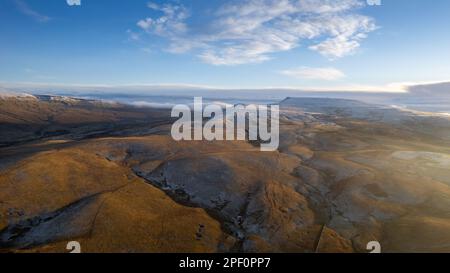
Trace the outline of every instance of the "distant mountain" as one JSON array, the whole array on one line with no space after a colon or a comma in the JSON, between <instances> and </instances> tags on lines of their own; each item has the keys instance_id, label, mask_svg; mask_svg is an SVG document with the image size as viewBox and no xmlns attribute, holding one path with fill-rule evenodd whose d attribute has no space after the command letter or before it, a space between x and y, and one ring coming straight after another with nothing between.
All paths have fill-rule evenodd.
<instances>
[{"instance_id":1,"label":"distant mountain","mask_svg":"<svg viewBox=\"0 0 450 273\"><path fill-rule=\"evenodd\" d=\"M280 104L282 109L293 108L309 113L315 113L324 115L338 120L345 118L358 119L372 122L389 124L398 128L418 133L438 136L444 139L450 139L450 116L441 114L417 111L399 108L383 105L371 104L355 100L341 99L317 98L291 98L284 99Z\"/></svg>"},{"instance_id":2,"label":"distant mountain","mask_svg":"<svg viewBox=\"0 0 450 273\"><path fill-rule=\"evenodd\" d=\"M160 117L165 111L156 109L149 109L145 110L130 106L116 103L82 99L61 96L43 95L37 95L4 93L0 98L0 146L4 146L64 135L82 138L87 136L85 135L95 134L125 127L129 127L133 125L148 124L156 117Z\"/></svg>"},{"instance_id":3,"label":"distant mountain","mask_svg":"<svg viewBox=\"0 0 450 273\"><path fill-rule=\"evenodd\" d=\"M431 84L421 85L417 85L409 87L408 90L411 96L416 97L426 98L430 99L431 98L440 99L445 102L449 103L450 97L450 82L446 82L442 83Z\"/></svg>"}]
</instances>

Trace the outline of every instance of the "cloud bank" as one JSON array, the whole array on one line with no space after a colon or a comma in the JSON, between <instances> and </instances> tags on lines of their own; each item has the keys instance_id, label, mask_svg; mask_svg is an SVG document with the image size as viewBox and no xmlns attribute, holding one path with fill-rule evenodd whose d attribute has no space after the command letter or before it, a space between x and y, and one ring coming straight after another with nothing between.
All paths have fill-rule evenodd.
<instances>
[{"instance_id":1,"label":"cloud bank","mask_svg":"<svg viewBox=\"0 0 450 273\"><path fill-rule=\"evenodd\" d=\"M159 16L147 17L137 22L139 28L149 34L158 36L167 40L169 44L168 51L174 53L183 53L191 51L195 51L198 57L204 62L215 65L236 65L250 63L259 63L271 59L274 53L292 50L302 45L330 59L340 58L353 53L360 47L362 41L368 34L377 28L372 18L358 13L365 2L357 0L241 0L230 2L219 7L209 15L207 21L200 24L192 24L190 20L191 12L181 4L166 4L160 5L153 3L148 3L148 8L159 13Z\"/></svg>"},{"instance_id":2,"label":"cloud bank","mask_svg":"<svg viewBox=\"0 0 450 273\"><path fill-rule=\"evenodd\" d=\"M421 84L410 86L408 88L408 92L416 97L434 97L438 99L446 100L450 100L450 82L440 82L442 83L437 83Z\"/></svg>"},{"instance_id":3,"label":"cloud bank","mask_svg":"<svg viewBox=\"0 0 450 273\"><path fill-rule=\"evenodd\" d=\"M329 81L338 80L344 78L345 74L339 70L334 68L317 68L303 67L299 68L281 71L281 74L295 78L299 79L318 80L324 80Z\"/></svg>"}]
</instances>

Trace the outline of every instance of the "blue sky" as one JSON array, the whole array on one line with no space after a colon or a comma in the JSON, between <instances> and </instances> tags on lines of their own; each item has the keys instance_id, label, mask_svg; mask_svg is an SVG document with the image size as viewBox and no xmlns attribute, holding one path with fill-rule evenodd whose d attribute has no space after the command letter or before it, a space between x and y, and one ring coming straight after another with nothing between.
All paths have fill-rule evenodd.
<instances>
[{"instance_id":1,"label":"blue sky","mask_svg":"<svg viewBox=\"0 0 450 273\"><path fill-rule=\"evenodd\" d=\"M25 83L134 85L143 84L186 84L232 88L288 87L313 89L366 90L398 90L397 83L436 82L450 80L450 36L447 29L450 24L450 0L382 0L382 6L369 6L363 0L241 0L237 1L197 0L157 1L81 0L81 5L69 6L65 0L0 0L0 83Z\"/></svg>"}]
</instances>

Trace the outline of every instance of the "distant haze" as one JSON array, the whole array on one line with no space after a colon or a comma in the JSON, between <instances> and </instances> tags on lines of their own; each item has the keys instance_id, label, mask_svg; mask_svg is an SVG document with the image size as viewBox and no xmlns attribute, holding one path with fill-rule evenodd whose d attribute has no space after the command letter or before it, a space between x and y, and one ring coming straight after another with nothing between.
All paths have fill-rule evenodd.
<instances>
[{"instance_id":1,"label":"distant haze","mask_svg":"<svg viewBox=\"0 0 450 273\"><path fill-rule=\"evenodd\" d=\"M276 103L287 97L317 97L351 99L358 100L369 103L391 105L421 111L450 113L450 82L443 83L415 85L407 87L405 92L385 92L341 91L313 91L282 88L252 89L225 89L187 85L152 85L108 86L104 85L90 86L62 85L38 85L28 84L8 85L0 86L0 93L24 93L40 95L56 95L115 101L140 106L163 107L170 107L175 104L192 102L194 96L200 96L211 102L215 101L226 103Z\"/></svg>"}]
</instances>

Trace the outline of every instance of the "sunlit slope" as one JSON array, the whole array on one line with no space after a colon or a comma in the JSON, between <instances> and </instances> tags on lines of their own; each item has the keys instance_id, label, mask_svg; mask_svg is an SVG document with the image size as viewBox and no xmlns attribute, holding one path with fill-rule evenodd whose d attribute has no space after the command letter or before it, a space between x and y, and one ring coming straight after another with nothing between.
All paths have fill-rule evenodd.
<instances>
[{"instance_id":1,"label":"sunlit slope","mask_svg":"<svg viewBox=\"0 0 450 273\"><path fill-rule=\"evenodd\" d=\"M214 252L229 249L234 241L221 231L220 223L213 219L202 209L185 207L176 203L162 192L131 173L129 169L82 149L65 149L61 151L52 151L37 154L21 162L16 166L0 174L0 187L1 235L1 247L19 250L26 248L32 251L66 252L65 246L69 240L78 240L85 252Z\"/></svg>"}]
</instances>

